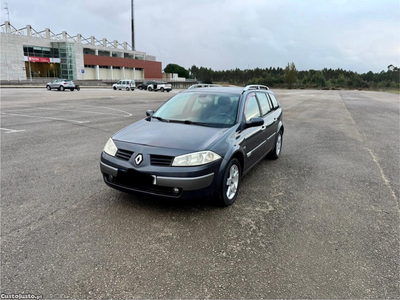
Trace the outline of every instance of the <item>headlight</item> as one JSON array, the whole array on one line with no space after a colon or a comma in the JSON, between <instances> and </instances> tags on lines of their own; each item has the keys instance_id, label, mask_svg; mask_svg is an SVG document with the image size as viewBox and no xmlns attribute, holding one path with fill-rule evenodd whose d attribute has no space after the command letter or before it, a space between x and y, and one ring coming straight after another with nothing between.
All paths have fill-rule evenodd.
<instances>
[{"instance_id":1,"label":"headlight","mask_svg":"<svg viewBox=\"0 0 400 300\"><path fill-rule=\"evenodd\" d=\"M221 158L219 155L211 151L200 151L202 152L197 152L183 155L175 157L173 161L172 166L195 166L207 164L217 160Z\"/></svg>"},{"instance_id":2,"label":"headlight","mask_svg":"<svg viewBox=\"0 0 400 300\"><path fill-rule=\"evenodd\" d=\"M118 149L117 148L112 139L111 137L107 142L103 150L106 153L112 156L116 156L115 155Z\"/></svg>"}]
</instances>

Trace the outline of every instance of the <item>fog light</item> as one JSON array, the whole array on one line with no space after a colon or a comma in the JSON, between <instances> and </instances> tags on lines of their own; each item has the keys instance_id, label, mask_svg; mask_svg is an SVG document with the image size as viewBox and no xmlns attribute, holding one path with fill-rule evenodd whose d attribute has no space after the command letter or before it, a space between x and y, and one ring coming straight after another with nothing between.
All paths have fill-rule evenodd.
<instances>
[{"instance_id":1,"label":"fog light","mask_svg":"<svg viewBox=\"0 0 400 300\"><path fill-rule=\"evenodd\" d=\"M174 194L178 194L179 192L179 188L175 188L177 187L173 188L173 192Z\"/></svg>"},{"instance_id":2,"label":"fog light","mask_svg":"<svg viewBox=\"0 0 400 300\"><path fill-rule=\"evenodd\" d=\"M113 181L114 177L111 175L109 175L109 181Z\"/></svg>"}]
</instances>

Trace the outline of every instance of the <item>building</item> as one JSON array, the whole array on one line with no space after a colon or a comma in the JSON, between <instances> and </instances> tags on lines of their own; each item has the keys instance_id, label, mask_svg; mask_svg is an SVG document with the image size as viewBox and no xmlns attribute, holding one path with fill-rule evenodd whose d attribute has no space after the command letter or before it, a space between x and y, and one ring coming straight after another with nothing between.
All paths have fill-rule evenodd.
<instances>
[{"instance_id":1,"label":"building","mask_svg":"<svg viewBox=\"0 0 400 300\"><path fill-rule=\"evenodd\" d=\"M130 46L125 42L121 44L117 41L110 42L106 39L98 40L94 37L86 38L79 34L71 36L66 32L55 34L49 29L38 32L29 25L21 29L16 29L7 21L0 26L0 80L24 80L41 77L52 78L62 78L76 80L117 80L122 78L131 79L162 79L162 63L157 61L155 57L139 51L132 51Z\"/></svg>"}]
</instances>

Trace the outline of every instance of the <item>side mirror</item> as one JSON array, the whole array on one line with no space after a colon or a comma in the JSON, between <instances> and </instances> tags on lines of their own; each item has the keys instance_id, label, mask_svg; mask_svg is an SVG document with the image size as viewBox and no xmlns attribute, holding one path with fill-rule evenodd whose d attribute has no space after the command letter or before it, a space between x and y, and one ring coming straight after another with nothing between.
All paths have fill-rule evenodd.
<instances>
[{"instance_id":1,"label":"side mirror","mask_svg":"<svg viewBox=\"0 0 400 300\"><path fill-rule=\"evenodd\" d=\"M246 128L255 127L261 126L264 125L264 120L261 118L254 118L250 119L250 120L246 122Z\"/></svg>"},{"instance_id":2,"label":"side mirror","mask_svg":"<svg viewBox=\"0 0 400 300\"><path fill-rule=\"evenodd\" d=\"M146 116L150 116L149 117L153 115L154 114L154 110L147 110L146 112Z\"/></svg>"}]
</instances>

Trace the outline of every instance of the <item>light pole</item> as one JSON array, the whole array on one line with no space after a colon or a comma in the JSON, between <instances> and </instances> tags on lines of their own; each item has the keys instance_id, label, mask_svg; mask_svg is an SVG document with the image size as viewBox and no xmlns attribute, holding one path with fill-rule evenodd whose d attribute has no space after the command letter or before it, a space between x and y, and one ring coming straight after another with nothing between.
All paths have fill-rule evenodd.
<instances>
[{"instance_id":1,"label":"light pole","mask_svg":"<svg viewBox=\"0 0 400 300\"><path fill-rule=\"evenodd\" d=\"M134 28L134 0L131 0L131 26L132 42L132 50L135 51L135 45Z\"/></svg>"}]
</instances>

